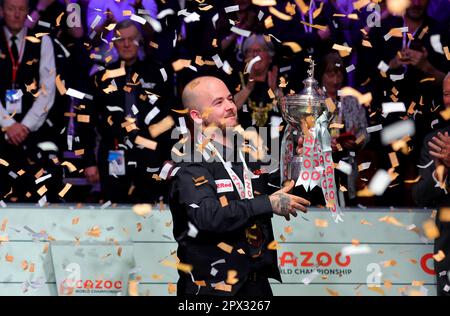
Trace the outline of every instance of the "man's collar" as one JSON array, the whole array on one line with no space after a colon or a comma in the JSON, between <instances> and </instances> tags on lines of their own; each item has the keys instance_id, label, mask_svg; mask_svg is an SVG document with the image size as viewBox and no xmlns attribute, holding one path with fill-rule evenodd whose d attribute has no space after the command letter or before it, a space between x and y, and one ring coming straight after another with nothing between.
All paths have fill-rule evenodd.
<instances>
[{"instance_id":1,"label":"man's collar","mask_svg":"<svg viewBox=\"0 0 450 316\"><path fill-rule=\"evenodd\" d=\"M25 37L27 32L27 28L24 26L16 35L17 39L18 37L19 41L22 41ZM9 40L13 34L12 33L6 25L3 27L4 29L7 40Z\"/></svg>"}]
</instances>

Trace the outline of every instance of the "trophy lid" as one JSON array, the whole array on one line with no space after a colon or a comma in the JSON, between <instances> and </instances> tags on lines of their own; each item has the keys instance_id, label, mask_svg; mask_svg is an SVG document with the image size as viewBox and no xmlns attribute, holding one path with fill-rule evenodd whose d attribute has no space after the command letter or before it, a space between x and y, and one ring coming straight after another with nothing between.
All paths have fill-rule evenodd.
<instances>
[{"instance_id":1,"label":"trophy lid","mask_svg":"<svg viewBox=\"0 0 450 316\"><path fill-rule=\"evenodd\" d=\"M308 116L312 116L317 119L323 112L327 110L325 103L326 98L324 93L318 86L318 82L314 79L315 63L311 56L309 56L310 67L308 71L308 77L303 82L305 86L303 90L298 94L288 95L282 98L281 103L281 111L286 121L295 127L299 129L300 121L305 119Z\"/></svg>"}]
</instances>

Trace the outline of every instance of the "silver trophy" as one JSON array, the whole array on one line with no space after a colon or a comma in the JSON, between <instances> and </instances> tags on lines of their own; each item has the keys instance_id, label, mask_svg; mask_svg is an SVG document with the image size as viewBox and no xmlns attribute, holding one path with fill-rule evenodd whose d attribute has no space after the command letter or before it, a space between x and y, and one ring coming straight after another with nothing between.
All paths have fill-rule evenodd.
<instances>
[{"instance_id":1,"label":"silver trophy","mask_svg":"<svg viewBox=\"0 0 450 316\"><path fill-rule=\"evenodd\" d=\"M325 101L326 98L324 93L318 86L318 82L314 78L314 72L315 64L311 56L309 58L310 66L308 72L308 78L303 81L305 88L298 94L294 94L283 96L279 101L283 118L289 124L286 129L282 140L281 171L281 177L282 183L287 180L296 180L300 174L301 158L296 152L298 138L307 134L310 128L315 126L316 121L325 111L328 121L333 117L328 111Z\"/></svg>"}]
</instances>

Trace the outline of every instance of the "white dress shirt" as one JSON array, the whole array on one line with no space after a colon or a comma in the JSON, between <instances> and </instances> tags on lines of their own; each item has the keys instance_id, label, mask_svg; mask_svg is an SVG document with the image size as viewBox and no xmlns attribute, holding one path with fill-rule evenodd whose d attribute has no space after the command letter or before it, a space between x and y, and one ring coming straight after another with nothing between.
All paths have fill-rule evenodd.
<instances>
[{"instance_id":1,"label":"white dress shirt","mask_svg":"<svg viewBox=\"0 0 450 316\"><path fill-rule=\"evenodd\" d=\"M41 92L34 102L32 106L26 114L21 122L24 125L32 132L36 131L42 126L46 119L48 112L52 107L54 102L56 89L55 84L56 73L55 60L53 46L51 39L47 36L44 36L40 38L41 40L41 45L39 65L39 78L38 88L45 87L45 93ZM15 119L11 117L0 100L0 126L4 128L8 127L16 123ZM28 47L25 42L26 40L27 28L24 27L16 36L17 36L16 44L20 55L22 46ZM7 27L4 27L4 31L9 45L11 46L11 33ZM19 56L19 62L22 62L22 57L24 56ZM29 92L22 91L24 94Z\"/></svg>"}]
</instances>

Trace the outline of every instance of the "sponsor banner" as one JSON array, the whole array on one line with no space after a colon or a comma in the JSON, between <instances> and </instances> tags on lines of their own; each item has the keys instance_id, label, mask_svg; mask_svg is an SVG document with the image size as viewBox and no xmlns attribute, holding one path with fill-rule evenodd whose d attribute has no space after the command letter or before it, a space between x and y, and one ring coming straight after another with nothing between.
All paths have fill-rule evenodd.
<instances>
[{"instance_id":1,"label":"sponsor banner","mask_svg":"<svg viewBox=\"0 0 450 316\"><path fill-rule=\"evenodd\" d=\"M91 243L76 244L73 242L51 242L51 253L56 281L56 287L59 296L98 296L127 295L129 276L135 266L132 243L118 245L97 242Z\"/></svg>"}]
</instances>

